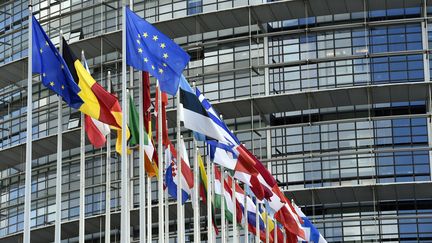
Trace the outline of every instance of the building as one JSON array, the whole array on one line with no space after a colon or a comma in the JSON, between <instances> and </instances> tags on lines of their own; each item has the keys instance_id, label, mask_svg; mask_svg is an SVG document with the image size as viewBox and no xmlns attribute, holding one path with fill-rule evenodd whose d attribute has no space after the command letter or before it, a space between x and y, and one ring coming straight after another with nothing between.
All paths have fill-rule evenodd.
<instances>
[{"instance_id":1,"label":"building","mask_svg":"<svg viewBox=\"0 0 432 243\"><path fill-rule=\"evenodd\" d=\"M288 197L293 199L315 223L329 242L432 242L431 121L432 98L429 53L429 43L432 39L430 23L432 0L290 0L265 3L261 0L150 0L134 1L133 9L182 46L192 58L185 75L198 86L224 116L225 121L235 130L240 140L268 165ZM0 7L0 242L17 242L22 238L23 221L25 141L28 1L12 1L2 0ZM75 52L85 50L93 75L102 85L106 85L106 70L112 70L114 90L118 90L121 70L121 6L120 1L55 1L33 0L34 13L55 43L61 29ZM54 237L57 110L57 98L40 84L35 76L34 92L32 210L31 217L33 242L50 242ZM66 108L63 113L64 131L62 214L63 239L74 242L78 235L79 189L79 131L76 111ZM95 151L89 144L86 148L86 240L97 242L104 234L105 190L105 149ZM119 242L119 158L113 155L111 171L112 242ZM138 161L134 160L132 215L133 235L138 239ZM186 221L186 236L192 237L190 221ZM172 122L176 113L172 108L168 115Z\"/></svg>"}]
</instances>

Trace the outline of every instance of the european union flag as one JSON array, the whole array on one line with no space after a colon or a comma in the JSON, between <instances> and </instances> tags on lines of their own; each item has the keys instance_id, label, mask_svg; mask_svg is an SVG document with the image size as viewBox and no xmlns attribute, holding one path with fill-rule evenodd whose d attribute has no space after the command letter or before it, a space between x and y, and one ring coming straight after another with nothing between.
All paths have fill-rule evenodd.
<instances>
[{"instance_id":1,"label":"european union flag","mask_svg":"<svg viewBox=\"0 0 432 243\"><path fill-rule=\"evenodd\" d=\"M40 74L42 78L42 83L47 87L63 98L64 101L71 107L78 109L83 103L82 99L78 96L80 89L74 80L65 62L42 28L37 20L33 16L32 39L32 72Z\"/></svg>"},{"instance_id":2,"label":"european union flag","mask_svg":"<svg viewBox=\"0 0 432 243\"><path fill-rule=\"evenodd\" d=\"M157 79L159 80L160 88L163 91L171 95L175 95L177 91L181 75L190 58L188 54L179 46L173 41L162 33L149 23L127 8L126 11L126 60L127 64L137 69L148 72Z\"/></svg>"}]
</instances>

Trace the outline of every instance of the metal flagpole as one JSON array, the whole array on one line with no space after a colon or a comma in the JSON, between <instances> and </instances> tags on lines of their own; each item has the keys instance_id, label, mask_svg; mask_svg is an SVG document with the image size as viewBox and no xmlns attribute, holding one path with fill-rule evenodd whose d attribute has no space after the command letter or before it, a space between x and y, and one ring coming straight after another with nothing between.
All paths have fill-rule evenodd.
<instances>
[{"instance_id":1,"label":"metal flagpole","mask_svg":"<svg viewBox=\"0 0 432 243\"><path fill-rule=\"evenodd\" d=\"M212 197L211 190L211 180L212 168L210 160L210 149L208 143L207 146L207 150L208 152L206 157L207 163L207 218L208 242L211 243L213 242L212 229L212 210L211 195Z\"/></svg>"},{"instance_id":2,"label":"metal flagpole","mask_svg":"<svg viewBox=\"0 0 432 243\"><path fill-rule=\"evenodd\" d=\"M168 189L166 189L165 192L165 202L164 206L165 214L165 226L164 224L165 230L165 238L165 242L169 242L169 208L169 198ZM167 162L168 164L168 161Z\"/></svg>"},{"instance_id":3,"label":"metal flagpole","mask_svg":"<svg viewBox=\"0 0 432 243\"><path fill-rule=\"evenodd\" d=\"M232 178L232 193L233 209L233 241L234 243L238 243L237 234L237 215L236 204L237 206L236 199L236 182L234 178Z\"/></svg>"},{"instance_id":4,"label":"metal flagpole","mask_svg":"<svg viewBox=\"0 0 432 243\"><path fill-rule=\"evenodd\" d=\"M267 243L269 243L269 238L270 234L269 233L268 222L269 218L268 213L267 203L265 206L265 210L266 214L265 219L266 225L267 225L265 233L266 233L266 238L265 236L266 242Z\"/></svg>"},{"instance_id":5,"label":"metal flagpole","mask_svg":"<svg viewBox=\"0 0 432 243\"><path fill-rule=\"evenodd\" d=\"M111 133L108 133L106 141L107 141L106 148L107 148L106 153L106 186L105 191L106 189L105 202L105 243L110 243L111 220L111 187ZM109 70L108 73L107 78L108 92L111 92L111 73Z\"/></svg>"},{"instance_id":6,"label":"metal flagpole","mask_svg":"<svg viewBox=\"0 0 432 243\"><path fill-rule=\"evenodd\" d=\"M139 80L139 135L139 183L140 193L139 191L140 203L139 201L140 208L139 212L140 212L139 222L140 242L145 242L146 236L145 218L146 216L145 201L146 197L145 190L145 177L144 154L144 138L145 132L144 123L143 100L143 78L141 73Z\"/></svg>"},{"instance_id":7,"label":"metal flagpole","mask_svg":"<svg viewBox=\"0 0 432 243\"><path fill-rule=\"evenodd\" d=\"M28 62L27 85L27 99L26 132L26 151L25 174L25 190L24 217L23 243L30 243L30 222L31 200L31 186L32 158L32 92L32 31L32 0L29 0L29 4L28 37Z\"/></svg>"},{"instance_id":8,"label":"metal flagpole","mask_svg":"<svg viewBox=\"0 0 432 243\"><path fill-rule=\"evenodd\" d=\"M249 185L245 184L244 185L245 196L244 199L244 207L245 223L244 230L245 238L244 242L246 243L250 242L249 241L248 235L249 237L248 228L248 221L247 198L247 186Z\"/></svg>"},{"instance_id":9,"label":"metal flagpole","mask_svg":"<svg viewBox=\"0 0 432 243\"><path fill-rule=\"evenodd\" d=\"M178 107L180 107L180 89L178 89L176 98L176 102L177 112L176 111L177 118L176 123L177 131L176 129L177 147L177 166L178 170L177 177L177 233L178 241L179 243L183 243L184 241L183 239L184 233L182 230L182 178L182 172L181 153L183 153L183 149L182 149L180 144L181 142L180 117L180 113ZM187 155L182 155L185 156Z\"/></svg>"},{"instance_id":10,"label":"metal flagpole","mask_svg":"<svg viewBox=\"0 0 432 243\"><path fill-rule=\"evenodd\" d=\"M221 243L226 243L226 226L225 207L225 190L224 186L225 178L225 171L224 166L221 165L220 169L221 169L221 211ZM223 116L224 115L220 114L220 120L223 121Z\"/></svg>"},{"instance_id":11,"label":"metal flagpole","mask_svg":"<svg viewBox=\"0 0 432 243\"><path fill-rule=\"evenodd\" d=\"M224 186L225 178L225 173L224 166L221 165L221 196L222 194L221 199L221 243L226 243L226 226L225 207L225 190Z\"/></svg>"},{"instance_id":12,"label":"metal flagpole","mask_svg":"<svg viewBox=\"0 0 432 243\"><path fill-rule=\"evenodd\" d=\"M58 114L57 112L58 117L57 126L58 126L57 131L57 152L56 175L56 203L55 230L55 243L61 243L61 210L62 188L62 127L63 123L62 118L62 97L58 95ZM62 55L63 47L63 34L60 29L60 44L59 49L60 55Z\"/></svg>"},{"instance_id":13,"label":"metal flagpole","mask_svg":"<svg viewBox=\"0 0 432 243\"><path fill-rule=\"evenodd\" d=\"M84 113L81 112L80 117L81 122L80 139L80 182L79 200L80 204L79 213L79 243L84 243L85 241L85 124ZM82 50L81 55L81 59L83 60L84 53Z\"/></svg>"},{"instance_id":14,"label":"metal flagpole","mask_svg":"<svg viewBox=\"0 0 432 243\"><path fill-rule=\"evenodd\" d=\"M287 233L285 229L283 231L283 243L286 243L287 241Z\"/></svg>"},{"instance_id":15,"label":"metal flagpole","mask_svg":"<svg viewBox=\"0 0 432 243\"><path fill-rule=\"evenodd\" d=\"M121 208L121 230L120 241L123 243L130 243L130 227L128 205L129 202L128 197L129 192L128 191L129 178L128 167L127 140L126 128L127 126L127 94L126 90L127 86L126 49L126 6L123 2L123 17L122 24L123 22L122 41L122 113L123 111L122 120L122 130L121 134L122 138L121 159L121 205L123 205Z\"/></svg>"},{"instance_id":16,"label":"metal flagpole","mask_svg":"<svg viewBox=\"0 0 432 243\"><path fill-rule=\"evenodd\" d=\"M169 219L170 221L169 212L169 197L168 188L166 188L165 193L165 233L165 242L169 243ZM171 161L166 160L165 163L168 163L165 165L169 166L168 165ZM167 148L169 152L171 150L170 146L169 144ZM165 154L167 153L165 150ZM166 122L167 124L167 121L163 121ZM177 173L179 173L178 170ZM166 169L165 172L166 174ZM172 159L171 157L170 159ZM179 213L178 211L177 213ZM168 128L168 125L167 126ZM172 157L172 154L171 155Z\"/></svg>"},{"instance_id":17,"label":"metal flagpole","mask_svg":"<svg viewBox=\"0 0 432 243\"><path fill-rule=\"evenodd\" d=\"M152 195L151 184L152 186L151 178L149 177L147 177L147 191L146 189L147 195L147 242L152 242Z\"/></svg>"},{"instance_id":18,"label":"metal flagpole","mask_svg":"<svg viewBox=\"0 0 432 243\"><path fill-rule=\"evenodd\" d=\"M198 150L197 142L194 137L193 141L194 149L194 195L193 199L194 217L194 242L197 243L201 241L200 236L200 215L199 194L199 190L200 184L198 176L199 172L198 157Z\"/></svg>"},{"instance_id":19,"label":"metal flagpole","mask_svg":"<svg viewBox=\"0 0 432 243\"><path fill-rule=\"evenodd\" d=\"M199 175L198 154L199 150L198 147L197 142L194 136L193 135L194 156L194 190L193 188L194 195L193 199L194 213L194 242L196 243L201 242L200 231L200 217L199 190L200 186ZM195 91L195 82L193 82L193 88Z\"/></svg>"},{"instance_id":20,"label":"metal flagpole","mask_svg":"<svg viewBox=\"0 0 432 243\"><path fill-rule=\"evenodd\" d=\"M128 219L127 219L129 230L130 232L130 209L133 208L133 203L134 205L133 198L133 184L132 179L133 179L134 157L134 150L132 150L130 156L128 160L128 170L129 178L127 187L128 189L129 195L128 193L127 215ZM134 70L132 66L130 66L129 69L129 83L130 89L127 90L128 94L126 98L126 103L127 109L124 113L129 114L129 104L128 100L130 95L134 98L133 92L134 80ZM133 0L129 0L129 6L130 10L133 10ZM125 120L128 121L128 118ZM127 141L126 144L127 146Z\"/></svg>"},{"instance_id":21,"label":"metal flagpole","mask_svg":"<svg viewBox=\"0 0 432 243\"><path fill-rule=\"evenodd\" d=\"M274 226L275 224L274 231L274 237L273 235L274 242L278 242L277 235L278 237L277 233L277 229L278 225L277 227L277 222L278 221L274 220Z\"/></svg>"},{"instance_id":22,"label":"metal flagpole","mask_svg":"<svg viewBox=\"0 0 432 243\"><path fill-rule=\"evenodd\" d=\"M159 214L158 214L159 242L164 242L164 203L163 180L163 168L164 166L162 138L162 113L161 115L162 109L162 94L160 90L160 88L158 88L158 116L157 120L158 124L158 132L157 130L158 138L158 157L159 161L158 172L159 177L158 188L158 209Z\"/></svg>"},{"instance_id":23,"label":"metal flagpole","mask_svg":"<svg viewBox=\"0 0 432 243\"><path fill-rule=\"evenodd\" d=\"M260 206L258 202L258 200L255 196L256 200L256 219L255 217L256 222L255 229L256 227L255 242L255 243L259 243L260 241L260 225L259 221L260 217L259 219L260 212L259 208Z\"/></svg>"}]
</instances>

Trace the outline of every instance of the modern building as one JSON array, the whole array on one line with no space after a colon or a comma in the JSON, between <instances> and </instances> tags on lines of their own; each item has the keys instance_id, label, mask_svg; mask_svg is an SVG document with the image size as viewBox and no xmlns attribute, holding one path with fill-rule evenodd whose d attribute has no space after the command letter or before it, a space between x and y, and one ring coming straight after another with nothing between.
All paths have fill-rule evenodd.
<instances>
[{"instance_id":1,"label":"modern building","mask_svg":"<svg viewBox=\"0 0 432 243\"><path fill-rule=\"evenodd\" d=\"M431 164L432 126L431 122L432 98L430 53L432 4L431 0L287 0L277 1L251 0L148 0L133 2L133 9L182 46L192 58L184 74L190 82L194 82L211 101L237 135L269 168L288 197L296 202L317 226L329 242L432 242L432 197ZM0 242L21 242L23 229L25 141L26 137L26 102L28 1L0 0ZM33 12L55 44L59 42L60 29L76 53L84 50L94 77L106 88L108 69L112 72L113 91L120 90L121 54L121 1L33 0ZM40 83L38 77L34 75L33 98L33 152L31 227L32 242L53 242L54 236L56 173L57 97ZM63 112L63 129L62 238L68 242L76 242L78 238L79 190L79 114L65 105ZM86 238L88 242L97 242L105 237L106 148L94 150L87 142L86 151L85 186ZM111 242L119 242L120 206L120 158L113 153L111 163ZM133 163L131 213L132 234L136 241L139 235L138 210L139 197L137 155ZM192 217L186 217L186 240L192 240ZM171 101L168 115L170 125L174 125L175 109ZM157 206L156 181L153 181L153 207ZM157 224L154 216L153 237L157 237ZM191 215L190 203L186 208L186 216ZM190 132L184 130L184 137L191 137ZM171 216L172 225L175 229L175 217ZM204 220L200 231L206 232ZM136 72L134 85L139 81Z\"/></svg>"}]
</instances>

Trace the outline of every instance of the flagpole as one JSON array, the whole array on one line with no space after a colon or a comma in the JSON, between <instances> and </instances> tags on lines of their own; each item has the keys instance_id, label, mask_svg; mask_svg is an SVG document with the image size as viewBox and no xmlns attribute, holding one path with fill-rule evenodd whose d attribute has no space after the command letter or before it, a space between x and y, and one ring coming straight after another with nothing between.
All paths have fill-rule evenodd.
<instances>
[{"instance_id":1,"label":"flagpole","mask_svg":"<svg viewBox=\"0 0 432 243\"><path fill-rule=\"evenodd\" d=\"M130 209L133 208L133 185L132 180L133 176L134 156L134 151L132 150L127 165L128 163L128 168L129 178L127 187L128 189L129 195L128 193L127 215L128 219L127 219L129 231L130 233ZM133 92L134 74L134 70L132 66L130 66L129 69L129 80L130 80L129 84L130 88L128 91L128 97L125 99L128 100L129 98L129 94L134 98ZM132 11L133 9L133 0L129 0L129 7ZM129 102L126 103L127 109L127 113L125 110L125 113L129 115ZM130 119L128 118L125 120L127 121ZM127 143L126 141L126 145L127 147Z\"/></svg>"},{"instance_id":2,"label":"flagpole","mask_svg":"<svg viewBox=\"0 0 432 243\"><path fill-rule=\"evenodd\" d=\"M157 119L158 125L158 132L157 130L158 138L158 157L159 161L158 172L159 177L158 188L158 206L159 212L158 216L159 236L158 235L159 242L164 242L164 208L163 177L163 168L164 166L162 138L162 113L161 115L162 109L162 94L159 86L158 91L158 115Z\"/></svg>"},{"instance_id":3,"label":"flagpole","mask_svg":"<svg viewBox=\"0 0 432 243\"><path fill-rule=\"evenodd\" d=\"M183 237L184 233L185 232L182 232L182 200L182 172L181 153L183 153L183 149L182 149L180 144L181 140L180 121L180 113L178 108L180 107L180 89L178 89L176 99L176 105L177 109L176 116L176 123L177 131L176 129L177 147L177 166L178 170L177 177L177 233L178 241L179 243L183 243L184 241Z\"/></svg>"},{"instance_id":4,"label":"flagpole","mask_svg":"<svg viewBox=\"0 0 432 243\"><path fill-rule=\"evenodd\" d=\"M122 36L122 109L123 113L122 118L122 130L121 134L122 138L121 173L121 191L120 195L121 199L121 205L123 205L121 208L121 225L120 242L125 243L130 243L130 224L128 214L129 214L128 207L129 200L128 199L128 184L129 177L128 168L127 141L126 127L127 127L127 94L126 90L127 86L126 47L126 5L123 1L123 12L122 21L123 25Z\"/></svg>"},{"instance_id":5,"label":"flagpole","mask_svg":"<svg viewBox=\"0 0 432 243\"><path fill-rule=\"evenodd\" d=\"M193 136L194 158L194 195L193 199L194 211L194 242L196 243L201 242L200 231L200 207L199 202L200 198L199 193L200 184L199 177L199 171L198 158L199 150L195 136ZM194 81L192 84L194 91L196 85Z\"/></svg>"},{"instance_id":6,"label":"flagpole","mask_svg":"<svg viewBox=\"0 0 432 243\"><path fill-rule=\"evenodd\" d=\"M255 238L255 243L259 243L260 241L260 226L259 222L260 216L259 217L260 213L259 206L260 208L260 206L258 202L258 198L255 197L256 201L256 219L255 217L256 222L255 229L256 229Z\"/></svg>"},{"instance_id":7,"label":"flagpole","mask_svg":"<svg viewBox=\"0 0 432 243\"><path fill-rule=\"evenodd\" d=\"M200 236L200 214L199 195L199 191L200 183L198 177L199 170L198 165L198 149L197 142L194 137L193 139L194 151L194 192L193 203L194 213L194 242L197 243L201 241Z\"/></svg>"},{"instance_id":8,"label":"flagpole","mask_svg":"<svg viewBox=\"0 0 432 243\"><path fill-rule=\"evenodd\" d=\"M110 205L111 199L111 132L107 134L106 145L106 149L107 147L106 154L106 185L105 192L106 190L105 197L105 243L110 243L111 218L111 203ZM108 71L107 80L108 92L112 93L111 92L111 73L112 72Z\"/></svg>"},{"instance_id":9,"label":"flagpole","mask_svg":"<svg viewBox=\"0 0 432 243\"><path fill-rule=\"evenodd\" d=\"M221 184L222 184L221 188L221 192L223 200L222 199L221 206L221 243L226 243L226 230L225 203L225 189L224 185L225 179L225 171L224 166L221 165ZM220 114L220 120L223 121L223 116L224 115Z\"/></svg>"},{"instance_id":10,"label":"flagpole","mask_svg":"<svg viewBox=\"0 0 432 243\"><path fill-rule=\"evenodd\" d=\"M166 188L165 191L165 229L165 242L168 243L169 241L169 219L170 221L169 212L169 197L168 188ZM167 148L168 151L172 151L171 150L170 145L168 145ZM171 161L166 160L165 163L167 163L167 167ZM165 151L165 155L167 152L167 151ZM173 155L170 152L171 156ZM162 112L160 115L162 116ZM177 150L177 154L179 153ZM166 175L166 171L165 169L165 173ZM167 121L163 121L166 122L167 124ZM172 159L171 157L170 159ZM179 213L178 211L177 213ZM168 128L168 125L167 126Z\"/></svg>"},{"instance_id":11,"label":"flagpole","mask_svg":"<svg viewBox=\"0 0 432 243\"><path fill-rule=\"evenodd\" d=\"M237 203L236 198L236 182L234 178L232 178L232 200L234 205L233 210L233 241L234 243L238 243L237 234L237 212L236 207Z\"/></svg>"},{"instance_id":12,"label":"flagpole","mask_svg":"<svg viewBox=\"0 0 432 243\"><path fill-rule=\"evenodd\" d=\"M224 185L225 179L225 173L224 166L221 165L221 185L222 183L221 190L222 199L221 204L221 243L226 243L226 228L225 209L225 189Z\"/></svg>"},{"instance_id":13,"label":"flagpole","mask_svg":"<svg viewBox=\"0 0 432 243\"><path fill-rule=\"evenodd\" d=\"M151 178L152 177L147 176L147 217L147 242L152 242L152 195L151 184L152 186Z\"/></svg>"},{"instance_id":14,"label":"flagpole","mask_svg":"<svg viewBox=\"0 0 432 243\"><path fill-rule=\"evenodd\" d=\"M24 216L23 243L30 243L30 222L31 200L31 193L32 153L32 88L32 31L33 26L32 21L32 0L29 0L29 4L28 35L28 62L27 85L27 104L26 127L26 152L25 175L25 191Z\"/></svg>"},{"instance_id":15,"label":"flagpole","mask_svg":"<svg viewBox=\"0 0 432 243\"><path fill-rule=\"evenodd\" d=\"M283 231L283 243L286 243L287 241L287 233L285 229Z\"/></svg>"},{"instance_id":16,"label":"flagpole","mask_svg":"<svg viewBox=\"0 0 432 243\"><path fill-rule=\"evenodd\" d=\"M140 208L139 212L140 212L139 222L140 242L145 242L146 238L146 230L145 223L146 211L145 206L146 208L145 201L146 200L145 193L145 182L144 149L144 134L145 136L144 127L144 122L143 101L144 103L143 96L143 78L142 73L139 76L139 135L139 183L140 193L139 191L140 203L139 201Z\"/></svg>"},{"instance_id":17,"label":"flagpole","mask_svg":"<svg viewBox=\"0 0 432 243\"><path fill-rule=\"evenodd\" d=\"M277 233L277 229L278 225L277 227L277 222L278 221L274 220L274 226L275 224L274 230L274 234L273 239L274 237L274 242L278 242L278 240L277 235L278 237Z\"/></svg>"},{"instance_id":18,"label":"flagpole","mask_svg":"<svg viewBox=\"0 0 432 243\"><path fill-rule=\"evenodd\" d=\"M245 197L244 198L244 207L245 223L244 229L245 237L245 241L243 242L247 243L249 242L248 235L249 237L248 228L248 217L247 196L247 184L244 184Z\"/></svg>"},{"instance_id":19,"label":"flagpole","mask_svg":"<svg viewBox=\"0 0 432 243\"><path fill-rule=\"evenodd\" d=\"M207 145L207 150L208 152L206 157L207 163L207 219L208 241L209 243L213 243L212 228L212 213L211 194L211 180L212 168L210 160L210 148L208 144Z\"/></svg>"},{"instance_id":20,"label":"flagpole","mask_svg":"<svg viewBox=\"0 0 432 243\"><path fill-rule=\"evenodd\" d=\"M224 212L225 224L225 242L230 242L229 239L228 231L230 226L229 227L229 222L226 218L226 212ZM228 172L229 171L224 171L226 172L221 173L221 183L222 185L221 192L225 192L225 184ZM224 194L222 194L222 204L226 204L226 199ZM236 206L234 202L234 207ZM225 207L227 205L224 205L224 209ZM224 211L226 211L225 209Z\"/></svg>"},{"instance_id":21,"label":"flagpole","mask_svg":"<svg viewBox=\"0 0 432 243\"><path fill-rule=\"evenodd\" d=\"M265 204L265 209L264 209L266 213L266 217L265 218L267 227L266 228L266 232L265 230L266 236L266 243L269 243L269 238L270 234L268 225L269 216L268 215L268 209L267 205L269 204Z\"/></svg>"},{"instance_id":22,"label":"flagpole","mask_svg":"<svg viewBox=\"0 0 432 243\"><path fill-rule=\"evenodd\" d=\"M62 118L62 97L58 95L58 111L57 116L58 114L57 127L57 152L56 175L56 201L55 205L56 209L55 224L55 243L61 243L61 210L62 188L62 127L63 123ZM60 29L60 41L59 50L61 56L63 53L63 34Z\"/></svg>"},{"instance_id":23,"label":"flagpole","mask_svg":"<svg viewBox=\"0 0 432 243\"><path fill-rule=\"evenodd\" d=\"M85 124L84 113L81 112L80 115L81 124L80 135L80 182L79 180L80 185L79 198L80 203L79 210L79 243L84 243L85 241ZM84 52L83 50L81 53L81 58L83 61Z\"/></svg>"}]
</instances>

